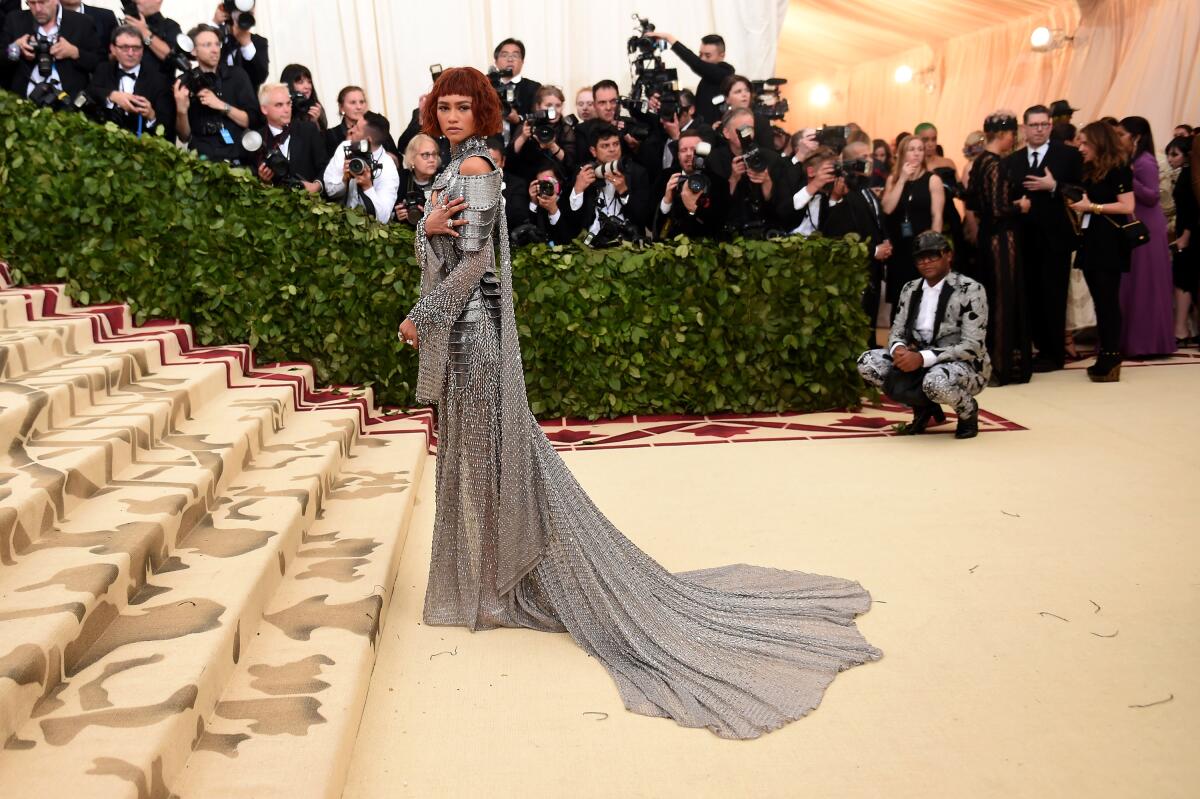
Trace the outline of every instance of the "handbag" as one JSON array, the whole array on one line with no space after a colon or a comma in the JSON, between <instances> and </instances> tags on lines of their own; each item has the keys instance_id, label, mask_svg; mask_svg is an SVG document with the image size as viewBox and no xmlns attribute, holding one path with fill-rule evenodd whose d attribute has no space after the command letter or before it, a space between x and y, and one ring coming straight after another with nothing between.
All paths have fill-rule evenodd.
<instances>
[{"instance_id":1,"label":"handbag","mask_svg":"<svg viewBox=\"0 0 1200 799\"><path fill-rule=\"evenodd\" d=\"M1131 252L1135 249L1149 242L1149 231L1145 224L1135 217L1131 217L1126 223L1120 224L1110 216L1104 214L1104 218L1111 222L1121 234L1123 243L1127 252Z\"/></svg>"}]
</instances>

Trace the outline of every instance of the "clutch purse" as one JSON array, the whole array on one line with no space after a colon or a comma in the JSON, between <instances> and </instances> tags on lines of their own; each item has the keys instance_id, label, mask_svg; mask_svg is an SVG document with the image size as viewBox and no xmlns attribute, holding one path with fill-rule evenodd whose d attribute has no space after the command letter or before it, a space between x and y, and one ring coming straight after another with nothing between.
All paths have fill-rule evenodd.
<instances>
[{"instance_id":1,"label":"clutch purse","mask_svg":"<svg viewBox=\"0 0 1200 799\"><path fill-rule=\"evenodd\" d=\"M1124 224L1119 223L1111 217L1104 216L1120 231L1126 250L1131 251L1149 242L1149 231L1145 224L1134 216Z\"/></svg>"}]
</instances>

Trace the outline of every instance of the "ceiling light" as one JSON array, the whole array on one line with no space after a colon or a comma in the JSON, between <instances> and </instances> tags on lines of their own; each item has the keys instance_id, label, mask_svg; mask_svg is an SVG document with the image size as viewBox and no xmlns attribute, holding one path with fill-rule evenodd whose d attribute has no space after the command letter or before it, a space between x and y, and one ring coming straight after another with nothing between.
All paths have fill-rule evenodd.
<instances>
[{"instance_id":1,"label":"ceiling light","mask_svg":"<svg viewBox=\"0 0 1200 799\"><path fill-rule=\"evenodd\" d=\"M816 84L811 90L809 96L810 105L821 107L828 105L832 98L832 92L830 88L823 84Z\"/></svg>"},{"instance_id":2,"label":"ceiling light","mask_svg":"<svg viewBox=\"0 0 1200 799\"><path fill-rule=\"evenodd\" d=\"M1049 28L1043 26L1039 26L1032 31L1030 38L1030 44L1036 50L1046 49L1051 43L1053 39L1053 35Z\"/></svg>"},{"instance_id":3,"label":"ceiling light","mask_svg":"<svg viewBox=\"0 0 1200 799\"><path fill-rule=\"evenodd\" d=\"M895 70L894 79L896 83L903 84L911 82L914 74L912 68L906 65L901 65Z\"/></svg>"}]
</instances>

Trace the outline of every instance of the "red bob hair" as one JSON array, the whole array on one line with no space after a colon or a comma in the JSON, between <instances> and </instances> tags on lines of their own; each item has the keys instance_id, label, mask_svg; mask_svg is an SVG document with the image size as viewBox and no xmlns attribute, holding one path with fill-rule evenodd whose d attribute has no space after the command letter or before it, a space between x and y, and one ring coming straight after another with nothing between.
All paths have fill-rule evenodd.
<instances>
[{"instance_id":1,"label":"red bob hair","mask_svg":"<svg viewBox=\"0 0 1200 799\"><path fill-rule=\"evenodd\" d=\"M477 69L470 67L460 67L445 69L437 79L430 93L425 97L421 113L421 131L435 137L442 135L437 116L437 105L439 98L449 95L461 95L471 98L474 123L474 135L485 137L499 134L502 129L501 107L497 93L487 78Z\"/></svg>"}]
</instances>

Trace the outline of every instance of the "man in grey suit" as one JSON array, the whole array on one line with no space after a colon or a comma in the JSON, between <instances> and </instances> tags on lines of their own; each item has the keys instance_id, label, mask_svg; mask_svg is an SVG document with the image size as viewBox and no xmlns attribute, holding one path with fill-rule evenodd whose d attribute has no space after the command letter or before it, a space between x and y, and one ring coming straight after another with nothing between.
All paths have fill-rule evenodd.
<instances>
[{"instance_id":1,"label":"man in grey suit","mask_svg":"<svg viewBox=\"0 0 1200 799\"><path fill-rule=\"evenodd\" d=\"M958 416L956 439L972 438L978 433L978 404L974 398L986 386L992 369L985 343L987 324L987 297L982 285L959 273L951 273L951 248L946 238L939 232L927 231L917 236L913 246L917 270L923 276L903 286L887 349L869 349L858 359L858 371L866 382L879 387L898 401L914 408L913 422L904 431L909 434L922 434L931 419L945 420L940 404L951 405Z\"/></svg>"}]
</instances>

